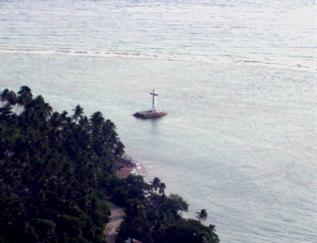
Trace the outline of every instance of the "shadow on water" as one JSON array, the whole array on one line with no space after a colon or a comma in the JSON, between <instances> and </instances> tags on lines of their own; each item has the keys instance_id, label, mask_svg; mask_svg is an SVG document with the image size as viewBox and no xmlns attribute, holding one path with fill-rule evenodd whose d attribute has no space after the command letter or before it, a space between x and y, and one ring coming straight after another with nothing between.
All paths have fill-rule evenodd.
<instances>
[{"instance_id":1,"label":"shadow on water","mask_svg":"<svg viewBox=\"0 0 317 243\"><path fill-rule=\"evenodd\" d=\"M164 119L165 118L150 119L134 118L138 121L136 122L142 122L143 125L144 123L145 128L148 128L148 132L152 135L156 135L159 134L159 124L160 124L162 119Z\"/></svg>"}]
</instances>

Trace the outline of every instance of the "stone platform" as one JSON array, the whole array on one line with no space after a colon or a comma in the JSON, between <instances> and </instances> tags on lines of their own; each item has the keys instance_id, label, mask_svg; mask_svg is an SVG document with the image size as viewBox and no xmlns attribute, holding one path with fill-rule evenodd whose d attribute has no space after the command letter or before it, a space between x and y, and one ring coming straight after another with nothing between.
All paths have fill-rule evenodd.
<instances>
[{"instance_id":1,"label":"stone platform","mask_svg":"<svg viewBox=\"0 0 317 243\"><path fill-rule=\"evenodd\" d=\"M162 117L168 114L164 112L161 112L153 110L149 110L147 111L142 111L134 113L133 116L138 117L136 118L149 119L157 119Z\"/></svg>"}]
</instances>

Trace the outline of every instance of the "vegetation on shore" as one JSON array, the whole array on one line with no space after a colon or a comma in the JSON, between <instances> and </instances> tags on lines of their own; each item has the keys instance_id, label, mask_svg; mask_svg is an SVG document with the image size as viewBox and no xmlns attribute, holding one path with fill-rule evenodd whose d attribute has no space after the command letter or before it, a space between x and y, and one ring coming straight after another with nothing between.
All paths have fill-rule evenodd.
<instances>
[{"instance_id":1,"label":"vegetation on shore","mask_svg":"<svg viewBox=\"0 0 317 243\"><path fill-rule=\"evenodd\" d=\"M126 216L120 228L117 242L122 242L128 238L135 238L145 243L168 242L178 243L194 242L201 243L205 242L212 243L219 242L213 225L205 226L200 223L208 216L203 212L197 220L182 218L182 212L187 210L188 204L179 196L174 194L165 195L166 185L157 177L150 183L145 182L142 176L131 175L125 179L120 179L115 176L115 160L124 154L124 146L117 135L115 125L109 120L104 118L100 112L96 112L89 117L84 115L83 110L79 105L75 107L73 114L55 112L42 96L33 97L31 90L26 86L22 86L18 93L7 89L1 92L0 99L0 242L42 242L106 242L103 232L105 225L109 219L109 208L106 202L110 201L124 208Z\"/></svg>"}]
</instances>

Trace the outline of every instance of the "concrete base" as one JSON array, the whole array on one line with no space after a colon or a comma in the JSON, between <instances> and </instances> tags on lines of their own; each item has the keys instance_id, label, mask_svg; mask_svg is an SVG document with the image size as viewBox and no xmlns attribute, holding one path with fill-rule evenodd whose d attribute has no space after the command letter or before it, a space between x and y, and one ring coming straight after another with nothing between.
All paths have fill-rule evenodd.
<instances>
[{"instance_id":1,"label":"concrete base","mask_svg":"<svg viewBox=\"0 0 317 243\"><path fill-rule=\"evenodd\" d=\"M149 110L147 111L142 111L134 113L133 116L138 117L136 118L149 119L157 119L162 117L168 114L164 112L152 111L154 110Z\"/></svg>"}]
</instances>

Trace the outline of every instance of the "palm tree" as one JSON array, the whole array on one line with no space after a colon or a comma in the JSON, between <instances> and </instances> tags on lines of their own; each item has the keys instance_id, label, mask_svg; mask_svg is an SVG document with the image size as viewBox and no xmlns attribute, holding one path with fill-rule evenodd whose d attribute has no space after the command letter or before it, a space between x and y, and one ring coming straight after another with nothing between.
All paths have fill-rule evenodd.
<instances>
[{"instance_id":1,"label":"palm tree","mask_svg":"<svg viewBox=\"0 0 317 243\"><path fill-rule=\"evenodd\" d=\"M151 185L155 192L156 190L157 192L157 190L159 187L161 183L160 179L157 177L155 177L152 182Z\"/></svg>"},{"instance_id":2,"label":"palm tree","mask_svg":"<svg viewBox=\"0 0 317 243\"><path fill-rule=\"evenodd\" d=\"M208 227L210 230L211 231L215 231L215 225L210 224Z\"/></svg>"},{"instance_id":3,"label":"palm tree","mask_svg":"<svg viewBox=\"0 0 317 243\"><path fill-rule=\"evenodd\" d=\"M165 195L165 191L166 187L165 183L161 183L159 186L159 194L164 195Z\"/></svg>"},{"instance_id":4,"label":"palm tree","mask_svg":"<svg viewBox=\"0 0 317 243\"><path fill-rule=\"evenodd\" d=\"M13 91L9 91L9 92L7 96L7 102L11 105L13 106L17 104L17 97L15 92Z\"/></svg>"},{"instance_id":5,"label":"palm tree","mask_svg":"<svg viewBox=\"0 0 317 243\"><path fill-rule=\"evenodd\" d=\"M93 114L90 119L93 128L97 128L98 126L98 128L104 123L104 119L102 113L98 111L98 112L93 113Z\"/></svg>"},{"instance_id":6,"label":"palm tree","mask_svg":"<svg viewBox=\"0 0 317 243\"><path fill-rule=\"evenodd\" d=\"M0 108L0 120L9 121L12 117L12 112L11 108L12 108L10 105L6 104L5 106L1 107Z\"/></svg>"},{"instance_id":7,"label":"palm tree","mask_svg":"<svg viewBox=\"0 0 317 243\"><path fill-rule=\"evenodd\" d=\"M31 89L27 86L23 86L19 89L21 90L18 92L19 97L18 95L18 103L21 105L25 106L29 104L32 100L32 94Z\"/></svg>"},{"instance_id":8,"label":"palm tree","mask_svg":"<svg viewBox=\"0 0 317 243\"><path fill-rule=\"evenodd\" d=\"M208 217L208 213L207 213L206 209L201 209L200 211L196 212L196 217L201 223L201 221L205 221Z\"/></svg>"},{"instance_id":9,"label":"palm tree","mask_svg":"<svg viewBox=\"0 0 317 243\"><path fill-rule=\"evenodd\" d=\"M78 105L72 110L74 111L73 118L75 121L78 121L79 118L82 118L83 112L83 108L79 105Z\"/></svg>"},{"instance_id":10,"label":"palm tree","mask_svg":"<svg viewBox=\"0 0 317 243\"><path fill-rule=\"evenodd\" d=\"M38 117L46 121L51 116L52 112L52 108L49 104L45 102L44 98L41 96L37 96L30 105L32 106L33 113L34 111Z\"/></svg>"},{"instance_id":11,"label":"palm tree","mask_svg":"<svg viewBox=\"0 0 317 243\"><path fill-rule=\"evenodd\" d=\"M8 98L10 91L7 89L6 89L2 91L0 95L0 101L4 104L6 104L7 100L8 102Z\"/></svg>"},{"instance_id":12,"label":"palm tree","mask_svg":"<svg viewBox=\"0 0 317 243\"><path fill-rule=\"evenodd\" d=\"M14 91L10 91L7 89L5 89L5 91L4 89L0 95L0 101L1 101L3 105L11 105L13 106L17 104L17 97L15 92Z\"/></svg>"},{"instance_id":13,"label":"palm tree","mask_svg":"<svg viewBox=\"0 0 317 243\"><path fill-rule=\"evenodd\" d=\"M70 122L68 115L67 117L68 113L67 111L63 111L60 115L60 120L61 124L66 125L64 124L69 124Z\"/></svg>"}]
</instances>

